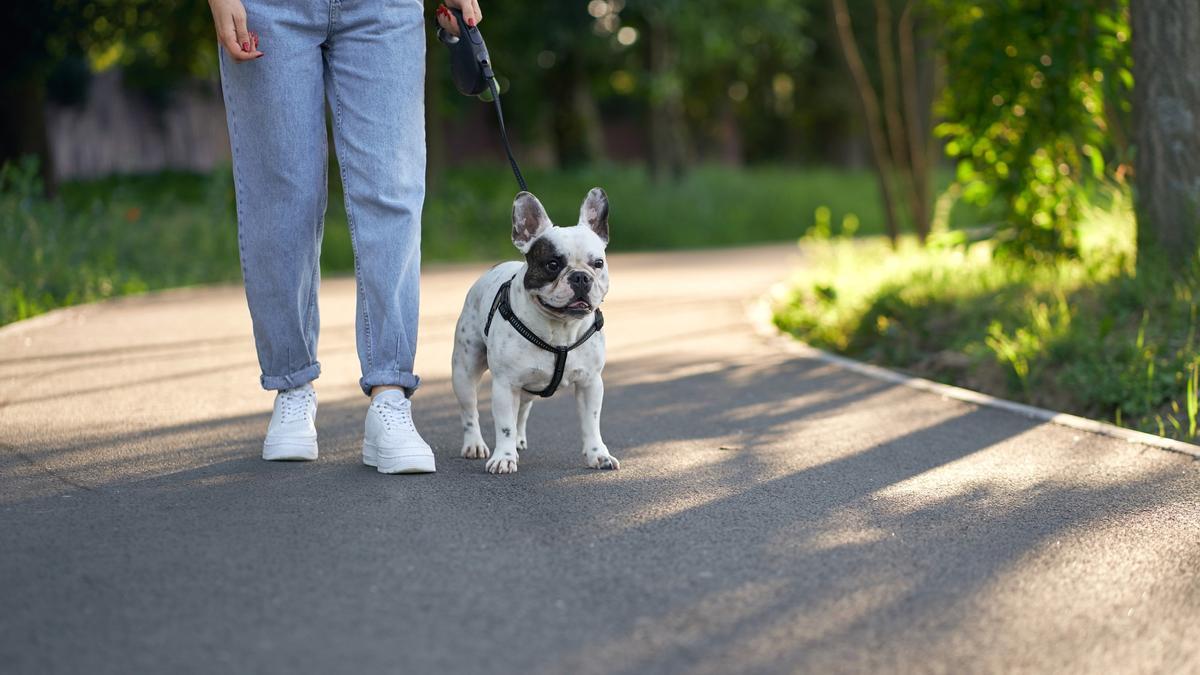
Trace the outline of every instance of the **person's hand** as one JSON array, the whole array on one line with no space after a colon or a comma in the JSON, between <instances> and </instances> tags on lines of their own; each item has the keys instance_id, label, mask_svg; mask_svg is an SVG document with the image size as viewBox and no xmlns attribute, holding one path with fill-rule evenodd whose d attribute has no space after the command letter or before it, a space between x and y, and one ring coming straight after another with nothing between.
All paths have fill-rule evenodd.
<instances>
[{"instance_id":1,"label":"person's hand","mask_svg":"<svg viewBox=\"0 0 1200 675\"><path fill-rule=\"evenodd\" d=\"M482 21L482 14L477 0L444 0L444 4L439 6L437 10L437 20L441 28L457 38L460 34L460 29L455 18L447 8L447 6L456 8L461 10L467 25L473 27Z\"/></svg>"},{"instance_id":2,"label":"person's hand","mask_svg":"<svg viewBox=\"0 0 1200 675\"><path fill-rule=\"evenodd\" d=\"M220 42L235 61L246 61L262 57L263 53L258 50L258 35L247 28L247 13L241 0L209 0L217 37Z\"/></svg>"}]
</instances>

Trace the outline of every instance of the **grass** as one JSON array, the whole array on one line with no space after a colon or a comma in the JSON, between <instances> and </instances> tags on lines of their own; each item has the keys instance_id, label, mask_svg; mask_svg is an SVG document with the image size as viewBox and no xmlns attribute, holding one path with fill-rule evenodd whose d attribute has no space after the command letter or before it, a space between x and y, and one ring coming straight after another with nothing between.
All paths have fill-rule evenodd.
<instances>
[{"instance_id":1,"label":"grass","mask_svg":"<svg viewBox=\"0 0 1200 675\"><path fill-rule=\"evenodd\" d=\"M26 318L56 307L160 288L240 279L232 181L228 168L208 174L166 173L66 183L56 199L44 199L34 165L27 163L0 168L0 324ZM529 184L559 224L574 224L579 205L589 188L602 185L611 195L613 250L692 248L795 239L811 225L815 211L836 227L883 222L871 173L828 169L699 167L674 184L655 184L642 168L610 165L572 171L532 170L527 175ZM511 259L517 254L509 242L511 201L516 191L506 165L460 167L445 172L427 199L423 221L423 251L425 260ZM334 274L353 272L353 256L339 184L332 181L322 258L323 272ZM879 233L864 226L861 234Z\"/></svg>"},{"instance_id":2,"label":"grass","mask_svg":"<svg viewBox=\"0 0 1200 675\"><path fill-rule=\"evenodd\" d=\"M949 237L924 249L909 240L895 252L881 241L855 242L833 238L806 241L812 262L776 299L775 324L809 344L938 380L1046 407L1100 419L1171 438L1196 441L1200 398L1200 317L1199 271L1134 274L1134 228L1127 197L1115 194L1109 204L1090 213L1082 229L1082 257L1055 265L1033 265L994 258L987 242L966 246Z\"/></svg>"}]
</instances>

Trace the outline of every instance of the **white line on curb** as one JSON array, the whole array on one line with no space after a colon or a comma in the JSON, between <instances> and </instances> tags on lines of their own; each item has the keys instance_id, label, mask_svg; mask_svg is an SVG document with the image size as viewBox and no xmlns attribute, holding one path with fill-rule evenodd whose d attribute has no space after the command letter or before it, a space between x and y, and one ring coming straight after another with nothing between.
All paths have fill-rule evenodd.
<instances>
[{"instance_id":1,"label":"white line on curb","mask_svg":"<svg viewBox=\"0 0 1200 675\"><path fill-rule=\"evenodd\" d=\"M1103 435L1186 455L1200 460L1200 446L1122 427L1099 421L1006 400L971 390L904 374L877 366L829 353L801 342L779 330L773 323L770 303L767 297L761 297L748 308L749 317L757 333L786 351L808 358L832 364L865 376L940 395L964 402L1001 409L1026 417L1079 430Z\"/></svg>"}]
</instances>

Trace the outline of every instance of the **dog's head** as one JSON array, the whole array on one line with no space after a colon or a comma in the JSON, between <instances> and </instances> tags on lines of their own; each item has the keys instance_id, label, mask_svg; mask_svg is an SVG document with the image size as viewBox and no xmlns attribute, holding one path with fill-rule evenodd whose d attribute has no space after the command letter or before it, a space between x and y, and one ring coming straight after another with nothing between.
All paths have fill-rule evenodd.
<instances>
[{"instance_id":1,"label":"dog's head","mask_svg":"<svg viewBox=\"0 0 1200 675\"><path fill-rule=\"evenodd\" d=\"M560 319L579 319L589 316L602 302L608 290L609 278L605 252L609 237L608 219L609 207L606 193L601 188L593 188L583 200L577 225L570 227L558 227L553 225L540 201L532 193L522 192L515 197L512 213L512 241L525 256L527 264L523 284L524 289L543 312Z\"/></svg>"}]
</instances>

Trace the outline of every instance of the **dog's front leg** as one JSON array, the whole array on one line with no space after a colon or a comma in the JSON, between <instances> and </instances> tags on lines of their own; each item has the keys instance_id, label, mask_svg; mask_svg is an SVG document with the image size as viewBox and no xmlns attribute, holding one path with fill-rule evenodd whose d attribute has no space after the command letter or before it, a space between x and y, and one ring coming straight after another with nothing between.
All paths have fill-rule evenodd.
<instances>
[{"instance_id":1,"label":"dog's front leg","mask_svg":"<svg viewBox=\"0 0 1200 675\"><path fill-rule=\"evenodd\" d=\"M492 412L495 425L495 448L490 459L486 463L487 470L492 474L513 473L517 471L519 455L517 449L517 428L519 397L517 389L500 378L494 378L492 385Z\"/></svg>"},{"instance_id":2,"label":"dog's front leg","mask_svg":"<svg viewBox=\"0 0 1200 675\"><path fill-rule=\"evenodd\" d=\"M518 452L526 450L528 446L526 428L533 401L529 398L522 396L520 401L517 424L517 430L516 443Z\"/></svg>"},{"instance_id":3,"label":"dog's front leg","mask_svg":"<svg viewBox=\"0 0 1200 675\"><path fill-rule=\"evenodd\" d=\"M601 437L599 422L604 392L602 378L598 374L592 379L575 384L575 391L578 414L580 420L585 460L588 467L598 469L619 469L619 461L610 454Z\"/></svg>"}]
</instances>

